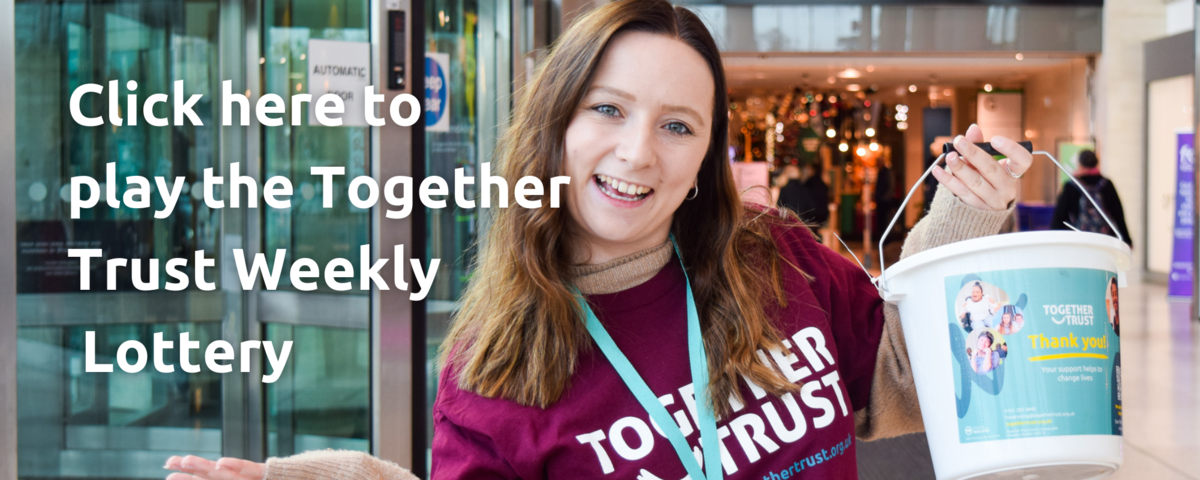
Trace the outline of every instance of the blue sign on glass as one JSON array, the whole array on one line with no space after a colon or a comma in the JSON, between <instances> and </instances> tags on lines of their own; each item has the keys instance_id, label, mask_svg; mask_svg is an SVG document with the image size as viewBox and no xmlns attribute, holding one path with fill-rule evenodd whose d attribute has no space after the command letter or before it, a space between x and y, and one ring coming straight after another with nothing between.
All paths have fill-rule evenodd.
<instances>
[{"instance_id":1,"label":"blue sign on glass","mask_svg":"<svg viewBox=\"0 0 1200 480\"><path fill-rule=\"evenodd\" d=\"M427 52L425 60L425 104L424 108L427 131L436 132L449 132L449 55L444 53Z\"/></svg>"}]
</instances>

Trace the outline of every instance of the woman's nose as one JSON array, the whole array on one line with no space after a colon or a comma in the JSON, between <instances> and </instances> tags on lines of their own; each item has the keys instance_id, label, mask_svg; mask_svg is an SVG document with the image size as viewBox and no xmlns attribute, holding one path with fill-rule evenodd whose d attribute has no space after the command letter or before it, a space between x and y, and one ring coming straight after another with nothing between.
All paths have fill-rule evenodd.
<instances>
[{"instance_id":1,"label":"woman's nose","mask_svg":"<svg viewBox=\"0 0 1200 480\"><path fill-rule=\"evenodd\" d=\"M630 122L627 127L622 133L615 153L619 160L628 164L631 169L639 169L651 166L656 162L655 147L655 135L654 126L645 124L641 122Z\"/></svg>"}]
</instances>

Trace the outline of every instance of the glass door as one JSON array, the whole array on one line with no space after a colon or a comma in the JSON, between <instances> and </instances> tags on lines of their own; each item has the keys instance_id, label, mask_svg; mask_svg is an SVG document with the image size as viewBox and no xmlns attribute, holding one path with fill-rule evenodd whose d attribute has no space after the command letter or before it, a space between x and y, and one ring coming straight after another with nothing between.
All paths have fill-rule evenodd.
<instances>
[{"instance_id":1,"label":"glass door","mask_svg":"<svg viewBox=\"0 0 1200 480\"><path fill-rule=\"evenodd\" d=\"M142 0L28 1L16 1L16 178L18 293L18 470L21 477L161 478L163 459L172 454L219 455L222 449L224 403L222 375L207 370L201 352L191 351L189 363L201 365L198 373L161 373L151 366L138 373L86 373L85 344L90 331L98 362L113 364L119 345L130 339L152 346L156 334L177 342L180 331L205 344L220 337L243 303L236 286L223 281L221 269L209 270L208 280L219 285L216 291L197 290L144 292L134 288L134 280L147 278L150 259L190 258L197 249L222 266L226 243L222 211L207 208L196 189L183 196L171 217L154 219L153 209L110 208L102 203L71 220L67 201L71 176L88 175L104 183L106 164L114 163L117 176L187 176L189 188L207 167L220 168L217 116L219 3L215 0L191 0L179 3ZM108 80L120 80L117 90L89 96L81 108L86 115L103 115L110 95L171 93L173 80L184 80L184 94L205 96L193 109L204 126L152 127L142 121L136 125L81 127L70 118L67 102L73 89L87 82L108 86ZM91 262L91 291L81 291L79 261L65 256L68 248L99 248L104 256ZM143 267L139 270L119 269L113 289L107 289L104 261L110 258L138 259ZM129 186L122 180L100 186L121 195ZM172 349L162 359L169 365L180 365L179 349ZM159 117L172 115L168 104L155 110Z\"/></svg>"},{"instance_id":2,"label":"glass door","mask_svg":"<svg viewBox=\"0 0 1200 480\"><path fill-rule=\"evenodd\" d=\"M481 163L491 162L498 137L503 134L509 119L512 90L512 30L511 3L476 0L435 0L425 6L426 53L431 56L427 62L442 62L449 105L445 114L450 117L443 128L432 128L427 123L425 168L428 175L453 178L455 169L463 168L466 175L475 176ZM427 209L427 258L442 258L434 289L425 301L426 335L425 348L426 372L425 383L426 419L425 446L431 445L433 433L431 408L434 403L440 367L437 363L437 351L443 340L463 289L470 276L469 268L474 260L473 245L484 226L479 209L461 210L452 205L446 209ZM477 191L467 191L467 198L477 197Z\"/></svg>"},{"instance_id":3,"label":"glass door","mask_svg":"<svg viewBox=\"0 0 1200 480\"><path fill-rule=\"evenodd\" d=\"M257 320L265 326L264 340L294 342L292 363L278 383L264 385L268 456L286 456L309 450L330 448L370 451L370 293L355 289L345 292L330 291L322 281L312 293L299 290L284 277L277 291L258 291ZM309 258L322 266L336 258L348 259L357 268L360 245L371 244L371 212L351 206L344 195L336 195L333 208L322 208L322 178L310 174L311 166L345 167L345 174L334 181L336 191L345 192L350 178L370 174L370 128L351 126L327 127L305 121L295 127L286 121L279 127L261 127L262 177L287 176L296 190L290 210L265 209L261 218L263 251L271 259L278 248L289 252L283 269L290 269L294 258ZM286 0L263 0L260 69L262 92L280 95L287 107L283 118L291 118L291 95L308 92L309 40L370 43L370 1L364 0L313 2ZM307 105L301 115L308 119Z\"/></svg>"},{"instance_id":4,"label":"glass door","mask_svg":"<svg viewBox=\"0 0 1200 480\"><path fill-rule=\"evenodd\" d=\"M370 450L371 429L371 292L301 291L284 279L276 291L242 291L231 250L268 253L287 248L289 261L303 256L323 265L338 257L358 264L359 246L372 244L370 212L343 202L321 209L322 183L308 171L313 165L346 167L344 179L371 173L371 130L366 127L281 126L220 127L221 81L229 80L253 102L264 93L280 94L290 108L290 95L305 92L308 40L371 43L369 0L322 2L267 0L261 2L124 0L18 1L16 5L16 180L18 295L18 472L21 478L163 478L163 461L171 455L236 456L258 460L323 448ZM67 102L75 88L88 82L105 86L105 94L88 96L80 109L88 116L107 116L109 95L129 95L171 94L175 80L184 80L184 96L203 95L193 107L203 126L149 126L144 119L136 125L83 127L72 121ZM71 176L88 175L104 183L107 163L115 164L115 180L100 187L119 196L128 188L126 176L187 177L182 197L170 217L154 218L154 209L109 208L103 202L72 220L67 201ZM200 183L206 168L227 177L234 161L261 186L267 176L286 175L296 188L291 209L249 208L208 209ZM270 370L260 352L249 374L210 372L202 348L217 339L236 345L244 339L294 342L286 367L275 383L263 384L258 376ZM157 372L153 359L138 373L89 373L84 370L87 337L94 339L97 362L115 364L121 343L135 339L151 350L158 334L177 347L167 350L162 363L176 366L174 373ZM166 291L163 264L173 258L191 258L198 249L215 262L205 277L217 290ZM65 256L68 248L99 248L104 257L91 260L90 291L80 291L79 260ZM141 270L120 269L113 290L106 289L106 259L138 259ZM190 353L187 363L201 366L197 374L182 371L178 341L184 331L203 347ZM148 277L150 259L159 260L158 290L140 291L134 283ZM174 116L168 101L154 109L159 118ZM120 81L116 91L107 91L110 79ZM217 194L229 200L227 184Z\"/></svg>"}]
</instances>

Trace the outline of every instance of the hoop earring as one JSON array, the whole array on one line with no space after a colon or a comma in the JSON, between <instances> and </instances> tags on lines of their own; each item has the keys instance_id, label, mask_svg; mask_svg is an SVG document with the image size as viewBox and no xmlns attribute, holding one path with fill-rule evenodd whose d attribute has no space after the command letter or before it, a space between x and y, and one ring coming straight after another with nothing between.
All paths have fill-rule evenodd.
<instances>
[{"instance_id":1,"label":"hoop earring","mask_svg":"<svg viewBox=\"0 0 1200 480\"><path fill-rule=\"evenodd\" d=\"M689 196L684 199L686 200L691 200L695 199L698 195L698 182L694 182L694 186L693 187L692 192Z\"/></svg>"}]
</instances>

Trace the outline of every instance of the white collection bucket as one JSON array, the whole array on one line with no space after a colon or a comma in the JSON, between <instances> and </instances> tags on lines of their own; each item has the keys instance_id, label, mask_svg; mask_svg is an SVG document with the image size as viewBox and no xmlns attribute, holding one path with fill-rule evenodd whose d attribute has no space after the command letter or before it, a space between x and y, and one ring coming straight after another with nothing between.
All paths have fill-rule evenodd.
<instances>
[{"instance_id":1,"label":"white collection bucket","mask_svg":"<svg viewBox=\"0 0 1200 480\"><path fill-rule=\"evenodd\" d=\"M1123 446L1120 398L1119 291L1131 262L1130 249L1119 239L1099 234L1074 231L1043 231L997 235L950 244L913 255L883 270L878 282L884 300L897 303L937 479L1086 479L1106 477L1121 467ZM944 153L926 175L944 159ZM1082 187L1085 197L1099 208Z\"/></svg>"}]
</instances>

